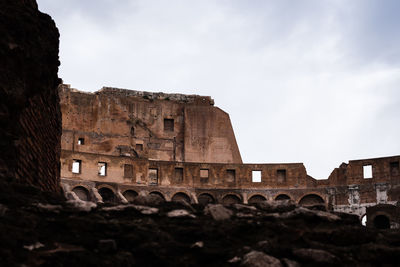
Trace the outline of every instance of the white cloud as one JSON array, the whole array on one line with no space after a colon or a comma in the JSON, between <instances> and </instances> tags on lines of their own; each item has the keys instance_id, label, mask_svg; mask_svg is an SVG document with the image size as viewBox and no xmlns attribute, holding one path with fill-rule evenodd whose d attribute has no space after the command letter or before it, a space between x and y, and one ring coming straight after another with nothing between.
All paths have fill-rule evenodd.
<instances>
[{"instance_id":1,"label":"white cloud","mask_svg":"<svg viewBox=\"0 0 400 267\"><path fill-rule=\"evenodd\" d=\"M398 60L387 56L399 54L400 46L388 45L396 30L389 27L400 24L398 19L385 24L385 33L368 32L369 26L380 22L373 21L376 7L365 1L283 1L120 1L117 6L113 1L86 2L72 1L39 0L39 6L56 20L61 32L61 62L60 75L64 81L81 90L98 90L104 85L133 89L211 95L219 106L230 114L244 162L304 162L310 174L318 178L327 178L330 172L342 162L351 159L399 154L400 144L397 140L399 135L400 93L398 89L400 74ZM368 35L382 37L382 44ZM376 12L388 12L386 7ZM378 45L387 45L388 51ZM366 46L370 41L374 45Z\"/></svg>"}]
</instances>

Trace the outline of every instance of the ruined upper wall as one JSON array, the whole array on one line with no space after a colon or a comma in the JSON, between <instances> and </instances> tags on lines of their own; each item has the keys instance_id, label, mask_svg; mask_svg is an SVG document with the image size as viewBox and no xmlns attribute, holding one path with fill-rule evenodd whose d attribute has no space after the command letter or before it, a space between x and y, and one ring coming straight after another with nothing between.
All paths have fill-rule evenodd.
<instances>
[{"instance_id":1,"label":"ruined upper wall","mask_svg":"<svg viewBox=\"0 0 400 267\"><path fill-rule=\"evenodd\" d=\"M213 106L214 102L210 97L204 96L175 94L153 93L106 87L94 93L87 93L72 89L67 85L60 86L61 106L63 117L63 125L62 148L71 151L96 153L105 155L126 156L156 160L191 162L242 163L241 158L228 114ZM78 145L78 140L84 140L84 144Z\"/></svg>"},{"instance_id":2,"label":"ruined upper wall","mask_svg":"<svg viewBox=\"0 0 400 267\"><path fill-rule=\"evenodd\" d=\"M318 180L318 184L324 184L333 186L340 185L346 185L380 183L396 183L400 182L400 173L399 168L400 160L400 156L393 156L391 157L386 157L366 159L356 160L350 160L348 164L342 163L339 168L335 168L327 180ZM367 171L369 167L371 171L372 176L365 176L368 174L363 171ZM365 165L366 169L363 169Z\"/></svg>"},{"instance_id":3,"label":"ruined upper wall","mask_svg":"<svg viewBox=\"0 0 400 267\"><path fill-rule=\"evenodd\" d=\"M150 101L155 100L164 100L190 104L195 104L214 105L214 100L209 96L190 95L180 94L170 94L159 92L154 92L140 91L123 89L119 88L109 87L104 87L94 94L100 94L114 96L120 96L125 97L129 96L142 98L150 100Z\"/></svg>"},{"instance_id":4,"label":"ruined upper wall","mask_svg":"<svg viewBox=\"0 0 400 267\"><path fill-rule=\"evenodd\" d=\"M10 1L0 0L0 134L0 179L15 180L37 186L46 191L59 191L61 119L57 87L59 83L57 72L59 64L58 55L59 34L54 22L51 17L40 12L35 1L25 0Z\"/></svg>"}]
</instances>

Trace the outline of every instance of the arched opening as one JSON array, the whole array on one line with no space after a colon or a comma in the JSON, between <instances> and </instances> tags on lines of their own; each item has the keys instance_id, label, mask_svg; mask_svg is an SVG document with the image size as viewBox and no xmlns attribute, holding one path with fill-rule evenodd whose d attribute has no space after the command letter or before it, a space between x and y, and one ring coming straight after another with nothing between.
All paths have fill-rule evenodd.
<instances>
[{"instance_id":1,"label":"arched opening","mask_svg":"<svg viewBox=\"0 0 400 267\"><path fill-rule=\"evenodd\" d=\"M361 218L361 224L364 226L368 225L367 224L367 217L365 213Z\"/></svg>"},{"instance_id":2,"label":"arched opening","mask_svg":"<svg viewBox=\"0 0 400 267\"><path fill-rule=\"evenodd\" d=\"M215 201L214 197L210 194L206 193L203 193L198 196L198 200L199 204L204 205L211 204L215 203Z\"/></svg>"},{"instance_id":3,"label":"arched opening","mask_svg":"<svg viewBox=\"0 0 400 267\"><path fill-rule=\"evenodd\" d=\"M90 199L89 195L89 191L84 187L82 186L79 186L75 187L72 191L77 195L79 199L85 201L89 201Z\"/></svg>"},{"instance_id":4,"label":"arched opening","mask_svg":"<svg viewBox=\"0 0 400 267\"><path fill-rule=\"evenodd\" d=\"M375 228L380 229L389 229L390 227L390 221L388 217L384 215L378 215L374 218L373 223Z\"/></svg>"},{"instance_id":5,"label":"arched opening","mask_svg":"<svg viewBox=\"0 0 400 267\"><path fill-rule=\"evenodd\" d=\"M289 196L285 194L279 194L279 195L275 197L275 199L276 201L289 200L291 199L290 196Z\"/></svg>"},{"instance_id":6,"label":"arched opening","mask_svg":"<svg viewBox=\"0 0 400 267\"><path fill-rule=\"evenodd\" d=\"M160 198L165 201L165 198L162 193L161 193L157 191L153 191L152 193L151 191L149 195L161 197Z\"/></svg>"},{"instance_id":7,"label":"arched opening","mask_svg":"<svg viewBox=\"0 0 400 267\"><path fill-rule=\"evenodd\" d=\"M117 202L116 199L114 192L110 189L106 187L102 187L104 188L100 188L98 191L102 198L104 203L113 203Z\"/></svg>"},{"instance_id":8,"label":"arched opening","mask_svg":"<svg viewBox=\"0 0 400 267\"><path fill-rule=\"evenodd\" d=\"M306 206L321 205L325 204L324 200L318 195L314 194L310 194L305 196L299 201L299 205Z\"/></svg>"},{"instance_id":9,"label":"arched opening","mask_svg":"<svg viewBox=\"0 0 400 267\"><path fill-rule=\"evenodd\" d=\"M188 203L192 202L191 201L190 197L186 194L181 192L176 193L174 196L173 196L171 200L175 202L184 201Z\"/></svg>"},{"instance_id":10,"label":"arched opening","mask_svg":"<svg viewBox=\"0 0 400 267\"><path fill-rule=\"evenodd\" d=\"M126 190L123 194L123 195L126 199L129 202L133 202L133 201L138 195L138 193L136 191L132 190Z\"/></svg>"},{"instance_id":11,"label":"arched opening","mask_svg":"<svg viewBox=\"0 0 400 267\"><path fill-rule=\"evenodd\" d=\"M253 195L249 200L248 198L248 203L251 204L258 203L266 200L266 198L264 196L260 195Z\"/></svg>"},{"instance_id":12,"label":"arched opening","mask_svg":"<svg viewBox=\"0 0 400 267\"><path fill-rule=\"evenodd\" d=\"M225 204L236 204L241 202L241 200L238 196L231 194L227 194L229 195L224 196L222 200L222 203Z\"/></svg>"}]
</instances>

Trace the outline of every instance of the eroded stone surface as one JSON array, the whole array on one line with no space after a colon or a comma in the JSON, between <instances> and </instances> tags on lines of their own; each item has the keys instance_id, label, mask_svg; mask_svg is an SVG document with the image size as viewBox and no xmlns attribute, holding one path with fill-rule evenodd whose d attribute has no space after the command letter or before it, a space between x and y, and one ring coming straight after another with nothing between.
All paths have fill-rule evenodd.
<instances>
[{"instance_id":1,"label":"eroded stone surface","mask_svg":"<svg viewBox=\"0 0 400 267\"><path fill-rule=\"evenodd\" d=\"M250 267L281 267L283 266L280 261L280 260L276 258L259 251L253 251L244 255L241 265L241 266Z\"/></svg>"},{"instance_id":2,"label":"eroded stone surface","mask_svg":"<svg viewBox=\"0 0 400 267\"><path fill-rule=\"evenodd\" d=\"M54 22L49 16L40 12L35 0L21 0L9 1L1 0L0 5L0 139L0 180L14 180L36 186L43 190L60 192L60 171L59 167L61 130L61 115L57 87L60 82L57 74L59 63L58 56L59 34Z\"/></svg>"},{"instance_id":3,"label":"eroded stone surface","mask_svg":"<svg viewBox=\"0 0 400 267\"><path fill-rule=\"evenodd\" d=\"M0 197L0 203L8 208L0 219L0 266L7 266L127 266L237 266L241 264L273 264L289 266L318 265L356 266L375 265L396 266L400 260L398 244L400 233L395 230L380 231L375 229L362 227L358 220L347 214L331 214L339 217L339 220L329 220L314 213L322 211L299 212L294 216L269 216L278 213L243 207L239 210L233 205L215 205L219 211L229 215L224 220L216 221L210 213L210 209L200 205L192 205L194 218L188 217L176 218L167 216L187 209L186 205L180 202L166 202L154 207L133 204L121 205L100 204L84 212L61 199L58 195L48 195L34 188L23 188L19 185L3 184L0 180L0 186L7 189ZM241 213L252 215L252 218L232 215ZM57 213L51 211L51 207L57 207ZM38 203L47 208L38 208ZM147 214L147 210L158 210ZM192 214L186 210L185 214Z\"/></svg>"},{"instance_id":4,"label":"eroded stone surface","mask_svg":"<svg viewBox=\"0 0 400 267\"><path fill-rule=\"evenodd\" d=\"M214 220L219 221L227 220L230 219L233 214L233 212L222 205L220 204L210 204L206 206L204 211L206 215L207 214L210 214Z\"/></svg>"}]
</instances>

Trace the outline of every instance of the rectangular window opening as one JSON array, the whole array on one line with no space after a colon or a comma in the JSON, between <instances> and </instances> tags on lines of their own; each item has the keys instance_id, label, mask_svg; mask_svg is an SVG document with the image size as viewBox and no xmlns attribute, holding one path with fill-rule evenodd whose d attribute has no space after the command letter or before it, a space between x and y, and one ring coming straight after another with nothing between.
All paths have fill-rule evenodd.
<instances>
[{"instance_id":1,"label":"rectangular window opening","mask_svg":"<svg viewBox=\"0 0 400 267\"><path fill-rule=\"evenodd\" d=\"M208 178L209 176L209 170L207 169L200 169L200 178Z\"/></svg>"},{"instance_id":2,"label":"rectangular window opening","mask_svg":"<svg viewBox=\"0 0 400 267\"><path fill-rule=\"evenodd\" d=\"M263 176L261 174L263 173L259 170L255 170L253 171L252 172L252 181L253 183L257 183L262 181L261 177Z\"/></svg>"},{"instance_id":3,"label":"rectangular window opening","mask_svg":"<svg viewBox=\"0 0 400 267\"><path fill-rule=\"evenodd\" d=\"M130 164L124 164L124 178L133 178L133 166Z\"/></svg>"},{"instance_id":4,"label":"rectangular window opening","mask_svg":"<svg viewBox=\"0 0 400 267\"><path fill-rule=\"evenodd\" d=\"M175 168L175 179L176 183L182 183L183 181L183 168Z\"/></svg>"},{"instance_id":5,"label":"rectangular window opening","mask_svg":"<svg viewBox=\"0 0 400 267\"><path fill-rule=\"evenodd\" d=\"M169 131L173 132L174 130L174 119L166 119L165 117L164 122L164 131Z\"/></svg>"},{"instance_id":6,"label":"rectangular window opening","mask_svg":"<svg viewBox=\"0 0 400 267\"><path fill-rule=\"evenodd\" d=\"M277 178L278 182L282 183L286 182L286 170L284 169L281 169L277 170Z\"/></svg>"},{"instance_id":7,"label":"rectangular window opening","mask_svg":"<svg viewBox=\"0 0 400 267\"><path fill-rule=\"evenodd\" d=\"M200 182L203 183L208 183L209 179L209 170L207 169L200 169Z\"/></svg>"},{"instance_id":8,"label":"rectangular window opening","mask_svg":"<svg viewBox=\"0 0 400 267\"><path fill-rule=\"evenodd\" d=\"M399 174L399 163L398 161L396 162L390 162L390 172L391 176L398 176Z\"/></svg>"},{"instance_id":9,"label":"rectangular window opening","mask_svg":"<svg viewBox=\"0 0 400 267\"><path fill-rule=\"evenodd\" d=\"M150 168L148 173L149 183L151 185L158 185L158 169L152 168Z\"/></svg>"},{"instance_id":10,"label":"rectangular window opening","mask_svg":"<svg viewBox=\"0 0 400 267\"><path fill-rule=\"evenodd\" d=\"M363 168L363 177L364 179L368 179L373 177L372 170L372 165L364 165Z\"/></svg>"},{"instance_id":11,"label":"rectangular window opening","mask_svg":"<svg viewBox=\"0 0 400 267\"><path fill-rule=\"evenodd\" d=\"M107 163L103 162L98 162L98 175L101 176L106 176L107 174Z\"/></svg>"},{"instance_id":12,"label":"rectangular window opening","mask_svg":"<svg viewBox=\"0 0 400 267\"><path fill-rule=\"evenodd\" d=\"M76 173L77 174L81 173L81 160L74 159L72 165L72 173Z\"/></svg>"},{"instance_id":13,"label":"rectangular window opening","mask_svg":"<svg viewBox=\"0 0 400 267\"><path fill-rule=\"evenodd\" d=\"M84 145L84 138L78 138L78 143L76 144L80 145Z\"/></svg>"},{"instance_id":14,"label":"rectangular window opening","mask_svg":"<svg viewBox=\"0 0 400 267\"><path fill-rule=\"evenodd\" d=\"M226 170L226 172L227 182L234 183L236 178L235 170Z\"/></svg>"},{"instance_id":15,"label":"rectangular window opening","mask_svg":"<svg viewBox=\"0 0 400 267\"><path fill-rule=\"evenodd\" d=\"M136 147L136 151L143 151L143 144L136 144L135 149Z\"/></svg>"}]
</instances>

